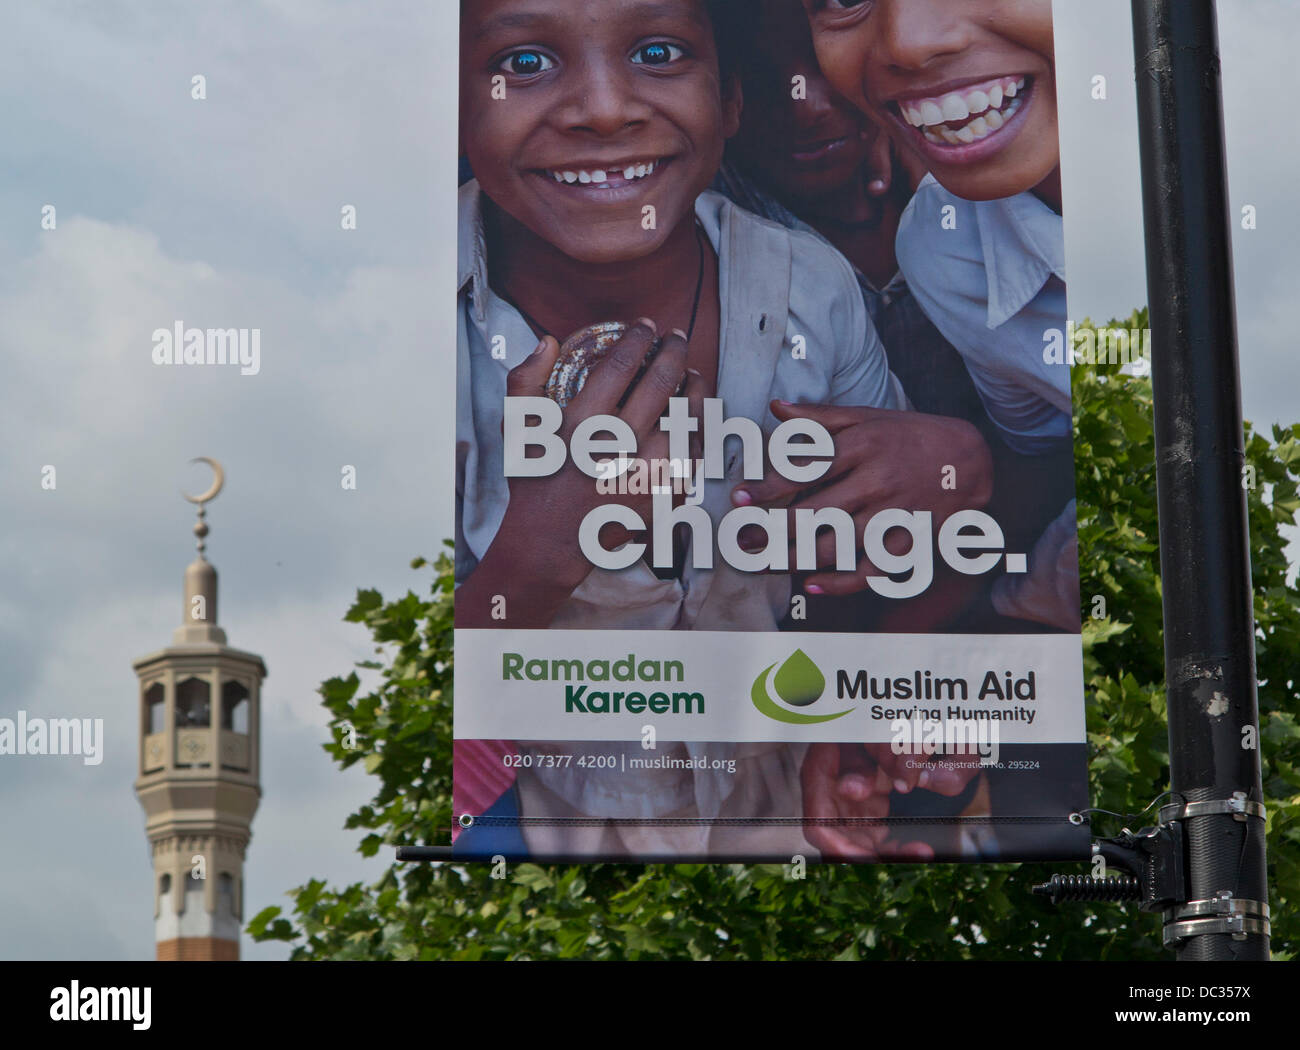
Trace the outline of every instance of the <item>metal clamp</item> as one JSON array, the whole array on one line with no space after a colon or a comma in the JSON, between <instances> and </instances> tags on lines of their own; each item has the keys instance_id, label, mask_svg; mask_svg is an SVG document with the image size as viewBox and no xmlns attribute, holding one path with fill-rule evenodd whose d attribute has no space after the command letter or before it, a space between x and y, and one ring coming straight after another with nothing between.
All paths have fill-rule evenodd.
<instances>
[{"instance_id":1,"label":"metal clamp","mask_svg":"<svg viewBox=\"0 0 1300 1050\"><path fill-rule=\"evenodd\" d=\"M1264 804L1248 800L1244 791L1236 791L1230 799L1209 800L1185 803L1171 803L1161 807L1159 811L1161 823L1208 815L1231 814L1237 821L1245 821L1248 816L1255 816L1262 820L1266 818L1266 812Z\"/></svg>"},{"instance_id":2,"label":"metal clamp","mask_svg":"<svg viewBox=\"0 0 1300 1050\"><path fill-rule=\"evenodd\" d=\"M1230 890L1220 890L1214 898L1187 902L1165 911L1165 921L1163 937L1164 945L1170 947L1191 936L1220 933L1228 933L1236 940L1243 940L1249 933L1270 936L1269 907L1266 901L1233 898Z\"/></svg>"},{"instance_id":3,"label":"metal clamp","mask_svg":"<svg viewBox=\"0 0 1300 1050\"><path fill-rule=\"evenodd\" d=\"M1230 934L1234 940L1243 940L1250 934L1265 936L1271 936L1271 928L1268 920L1240 915L1230 915L1221 917L1205 918L1168 923L1164 926L1163 941L1165 947L1174 947L1181 941L1193 936L1226 933Z\"/></svg>"},{"instance_id":4,"label":"metal clamp","mask_svg":"<svg viewBox=\"0 0 1300 1050\"><path fill-rule=\"evenodd\" d=\"M1207 916L1226 916L1237 915L1249 917L1271 918L1268 902L1254 900L1233 898L1230 890L1221 890L1214 898L1187 902L1165 912L1166 917L1170 922Z\"/></svg>"}]
</instances>

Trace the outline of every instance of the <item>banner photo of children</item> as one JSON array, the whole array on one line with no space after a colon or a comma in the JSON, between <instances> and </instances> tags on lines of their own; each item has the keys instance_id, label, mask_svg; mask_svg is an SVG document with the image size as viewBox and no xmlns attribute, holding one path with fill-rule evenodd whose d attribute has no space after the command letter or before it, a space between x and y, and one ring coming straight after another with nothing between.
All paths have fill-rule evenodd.
<instances>
[{"instance_id":1,"label":"banner photo of children","mask_svg":"<svg viewBox=\"0 0 1300 1050\"><path fill-rule=\"evenodd\" d=\"M1045 333L1065 330L1067 313L1051 0L461 0L457 313L454 854L468 859L920 862L1085 859L1090 849L1069 369L1044 355Z\"/></svg>"}]
</instances>

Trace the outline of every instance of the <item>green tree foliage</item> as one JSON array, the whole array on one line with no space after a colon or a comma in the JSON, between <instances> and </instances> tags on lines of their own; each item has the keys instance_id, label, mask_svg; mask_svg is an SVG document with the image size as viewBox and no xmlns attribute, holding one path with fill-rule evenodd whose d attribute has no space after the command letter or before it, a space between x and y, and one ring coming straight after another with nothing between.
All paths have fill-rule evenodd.
<instances>
[{"instance_id":1,"label":"green tree foliage","mask_svg":"<svg viewBox=\"0 0 1300 1050\"><path fill-rule=\"evenodd\" d=\"M505 879L493 880L489 864L392 865L376 884L333 889L316 879L291 891L292 915L268 907L249 924L254 939L290 941L294 959L829 959L1148 959L1169 957L1159 943L1159 919L1120 905L1051 905L1028 892L1060 865L813 866L804 880L791 880L782 865L511 865ZM1167 755L1150 384L1111 365L1079 364L1073 370L1088 733L1093 805L1135 815L1167 789ZM363 695L356 672L320 687L335 738L324 747L344 769L360 762L378 783L373 799L347 818L345 827L364 831L358 849L367 856L405 844L446 844L451 820L452 568L445 552L432 567L419 558L412 567L434 570L432 593L386 601L376 590L361 591L345 619L368 629L383 659L361 664L381 674L377 688ZM1295 523L1300 455L1295 428L1273 428L1271 439L1246 427L1246 457L1255 474L1249 498L1274 950L1279 958L1296 952L1300 938L1300 730L1299 726L1300 602L1288 584L1282 527ZM1097 834L1154 822L1146 817L1094 819ZM1121 326L1146 329L1145 310Z\"/></svg>"}]
</instances>

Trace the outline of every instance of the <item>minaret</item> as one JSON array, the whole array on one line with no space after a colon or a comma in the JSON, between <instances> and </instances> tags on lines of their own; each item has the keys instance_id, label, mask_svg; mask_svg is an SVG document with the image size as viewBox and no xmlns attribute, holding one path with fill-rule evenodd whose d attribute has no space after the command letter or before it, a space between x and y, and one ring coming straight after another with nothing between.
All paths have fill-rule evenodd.
<instances>
[{"instance_id":1,"label":"minaret","mask_svg":"<svg viewBox=\"0 0 1300 1050\"><path fill-rule=\"evenodd\" d=\"M140 759L135 789L146 816L146 830L152 853L156 956L158 960L238 960L244 896L243 861L260 795L260 686L267 672L260 656L228 647L225 633L217 624L217 573L205 557L205 505L221 491L225 474L217 461L200 456L214 471L214 484L202 495L184 497L198 505L197 558L186 568L183 616L170 646L133 661L139 681Z\"/></svg>"}]
</instances>

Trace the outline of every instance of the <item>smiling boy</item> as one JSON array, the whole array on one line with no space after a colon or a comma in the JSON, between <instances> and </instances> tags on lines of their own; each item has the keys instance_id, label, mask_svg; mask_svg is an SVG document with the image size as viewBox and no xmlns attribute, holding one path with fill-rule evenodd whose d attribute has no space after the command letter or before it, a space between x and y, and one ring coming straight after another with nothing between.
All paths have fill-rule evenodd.
<instances>
[{"instance_id":1,"label":"smiling boy","mask_svg":"<svg viewBox=\"0 0 1300 1050\"><path fill-rule=\"evenodd\" d=\"M462 146L477 178L461 188L458 369L460 471L457 617L461 626L492 625L493 597L504 595L510 627L560 626L773 629L788 610L791 578L696 567L681 551L675 573L658 577L643 561L618 572L592 569L578 549L579 526L588 509L609 499L572 467L539 483L506 482L502 462L502 398L540 392L565 336L595 322L644 318L564 412L567 428L589 415L615 411L657 421L678 378L689 374L688 396L721 398L728 416L746 416L771 433L773 400L901 408L907 407L844 259L813 236L767 224L706 189L718 170L726 138L736 131L742 98L726 54L719 55L713 23L737 5L703 0L470 0L462 5ZM617 409L610 371L635 366L654 333L667 333L663 358ZM715 522L731 508L730 488L740 480L738 456L726 479L704 487L703 505ZM788 352L797 337L811 349L804 359Z\"/></svg>"},{"instance_id":2,"label":"smiling boy","mask_svg":"<svg viewBox=\"0 0 1300 1050\"><path fill-rule=\"evenodd\" d=\"M707 190L737 123L742 98L727 55L715 41L715 22L740 7L724 0L465 0L461 6L461 131L463 151L476 177L459 192L456 626L747 630L774 631L790 607L791 576L744 574L725 564L700 568L683 543L671 572L657 573L643 560L618 571L591 568L578 547L579 526L589 509L612 500L570 464L551 478L505 478L502 436L503 398L540 395L566 336L596 322L639 319L564 409L566 430L592 415L619 415L638 433L643 457L656 456L654 426L683 375L696 418L703 397L721 398L727 416L747 416L771 434L777 400L906 409L847 262L818 239L762 221ZM531 855L780 856L807 846L798 828L764 820L800 813L799 748L782 744L659 744L665 758L733 758L735 772L581 768L560 762L520 767L515 792L528 815L559 819L524 829ZM701 504L715 522L731 509L743 457L729 448L724 479L703 484ZM636 377L641 356L659 332L664 346L644 376ZM640 742L600 744L601 754L641 754ZM523 745L537 753L573 750L561 743ZM810 348L805 358L789 352L797 335ZM703 824L700 818L743 818L744 823Z\"/></svg>"}]
</instances>

